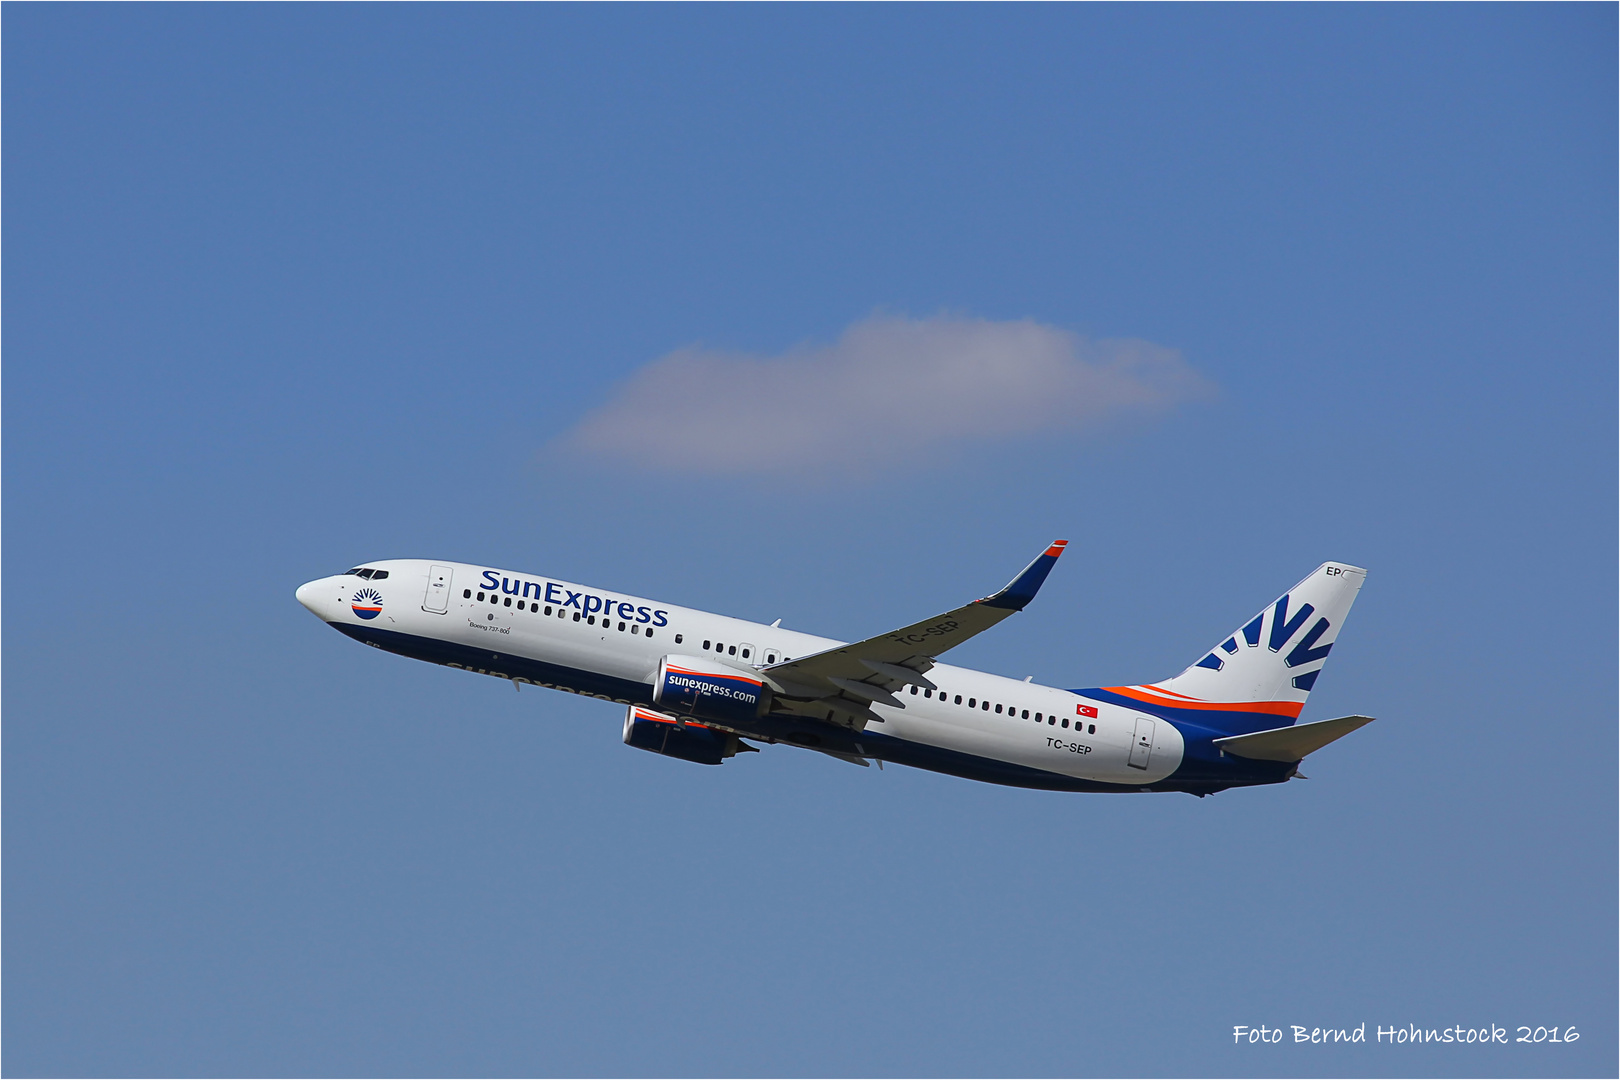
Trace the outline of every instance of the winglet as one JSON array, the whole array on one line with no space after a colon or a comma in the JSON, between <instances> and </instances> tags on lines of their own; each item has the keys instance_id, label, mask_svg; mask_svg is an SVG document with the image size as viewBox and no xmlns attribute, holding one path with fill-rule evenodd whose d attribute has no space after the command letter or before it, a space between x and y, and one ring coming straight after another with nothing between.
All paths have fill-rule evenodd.
<instances>
[{"instance_id":1,"label":"winglet","mask_svg":"<svg viewBox=\"0 0 1620 1080\"><path fill-rule=\"evenodd\" d=\"M1011 609L1015 611L1022 610L1034 597L1067 545L1068 540L1055 540L1048 548L1025 568L1013 581L1000 591L978 602L987 606Z\"/></svg>"}]
</instances>

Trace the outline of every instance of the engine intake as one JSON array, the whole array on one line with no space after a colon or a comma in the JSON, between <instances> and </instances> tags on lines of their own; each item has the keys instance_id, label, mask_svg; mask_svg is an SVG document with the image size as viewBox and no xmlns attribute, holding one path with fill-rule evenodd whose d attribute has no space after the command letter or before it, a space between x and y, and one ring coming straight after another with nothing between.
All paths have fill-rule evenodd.
<instances>
[{"instance_id":1,"label":"engine intake","mask_svg":"<svg viewBox=\"0 0 1620 1080\"><path fill-rule=\"evenodd\" d=\"M695 722L682 723L677 718L635 706L629 706L624 724L623 739L625 744L659 754L707 765L718 765L742 748L737 737L728 733L715 731Z\"/></svg>"},{"instance_id":2,"label":"engine intake","mask_svg":"<svg viewBox=\"0 0 1620 1080\"><path fill-rule=\"evenodd\" d=\"M653 699L663 710L678 715L710 720L725 724L751 721L765 713L768 693L761 679L734 668L696 657L669 654L661 659L653 686Z\"/></svg>"}]
</instances>

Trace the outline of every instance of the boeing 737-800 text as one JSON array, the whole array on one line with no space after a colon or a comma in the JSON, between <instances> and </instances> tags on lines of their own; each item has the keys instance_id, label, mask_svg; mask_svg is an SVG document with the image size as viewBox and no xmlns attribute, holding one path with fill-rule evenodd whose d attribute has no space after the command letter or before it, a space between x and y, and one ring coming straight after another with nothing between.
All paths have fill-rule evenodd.
<instances>
[{"instance_id":1,"label":"boeing 737-800 text","mask_svg":"<svg viewBox=\"0 0 1620 1080\"><path fill-rule=\"evenodd\" d=\"M354 639L389 652L493 677L601 698L626 706L622 739L631 746L696 763L718 764L757 743L797 745L859 764L891 762L1004 785L1087 792L1181 791L1201 796L1231 787L1276 783L1293 778L1303 757L1371 720L1359 715L1298 725L1297 720L1366 574L1342 562L1324 564L1173 678L1155 684L1064 690L942 664L939 655L1022 609L1031 601L1067 544L1057 540L1001 591L929 619L851 644L714 614L564 581L461 563L408 560L376 561L299 587L296 598L322 620Z\"/></svg>"}]
</instances>

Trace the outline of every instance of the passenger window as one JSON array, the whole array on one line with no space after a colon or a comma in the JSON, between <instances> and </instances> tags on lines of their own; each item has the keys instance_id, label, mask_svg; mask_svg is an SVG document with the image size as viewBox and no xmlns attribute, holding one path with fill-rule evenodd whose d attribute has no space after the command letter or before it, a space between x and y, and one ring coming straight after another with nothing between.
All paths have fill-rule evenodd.
<instances>
[{"instance_id":1,"label":"passenger window","mask_svg":"<svg viewBox=\"0 0 1620 1080\"><path fill-rule=\"evenodd\" d=\"M572 615L573 621L580 621L581 617L580 613L576 612Z\"/></svg>"},{"instance_id":2,"label":"passenger window","mask_svg":"<svg viewBox=\"0 0 1620 1080\"><path fill-rule=\"evenodd\" d=\"M675 639L675 644L681 644L683 641L683 634L677 633ZM651 629L649 627L648 636L650 637L652 633Z\"/></svg>"},{"instance_id":3,"label":"passenger window","mask_svg":"<svg viewBox=\"0 0 1620 1080\"><path fill-rule=\"evenodd\" d=\"M524 601L519 600L517 604L517 608L521 611L526 609L526 605Z\"/></svg>"},{"instance_id":4,"label":"passenger window","mask_svg":"<svg viewBox=\"0 0 1620 1080\"><path fill-rule=\"evenodd\" d=\"M553 610L550 606L546 606L544 610L544 614L549 616L553 614Z\"/></svg>"},{"instance_id":5,"label":"passenger window","mask_svg":"<svg viewBox=\"0 0 1620 1080\"><path fill-rule=\"evenodd\" d=\"M711 646L711 643L708 639L703 642L702 648L705 650L709 650Z\"/></svg>"},{"instance_id":6,"label":"passenger window","mask_svg":"<svg viewBox=\"0 0 1620 1080\"><path fill-rule=\"evenodd\" d=\"M919 688L915 684L911 684L909 688L910 695L916 696L919 692Z\"/></svg>"},{"instance_id":7,"label":"passenger window","mask_svg":"<svg viewBox=\"0 0 1620 1080\"><path fill-rule=\"evenodd\" d=\"M1088 733L1094 735L1096 732L1096 725L1091 723L1088 727Z\"/></svg>"},{"instance_id":8,"label":"passenger window","mask_svg":"<svg viewBox=\"0 0 1620 1080\"><path fill-rule=\"evenodd\" d=\"M632 625L630 628L632 635L639 635L640 631L639 625Z\"/></svg>"},{"instance_id":9,"label":"passenger window","mask_svg":"<svg viewBox=\"0 0 1620 1080\"><path fill-rule=\"evenodd\" d=\"M968 701L968 708L976 708L977 703L975 698L970 697Z\"/></svg>"},{"instance_id":10,"label":"passenger window","mask_svg":"<svg viewBox=\"0 0 1620 1080\"><path fill-rule=\"evenodd\" d=\"M989 711L990 707L990 703L987 701L981 704L981 708L985 711Z\"/></svg>"},{"instance_id":11,"label":"passenger window","mask_svg":"<svg viewBox=\"0 0 1620 1080\"><path fill-rule=\"evenodd\" d=\"M485 595L481 590L477 595L477 599L480 603L485 600Z\"/></svg>"},{"instance_id":12,"label":"passenger window","mask_svg":"<svg viewBox=\"0 0 1620 1080\"><path fill-rule=\"evenodd\" d=\"M955 695L954 703L958 705L962 704L962 699L961 695Z\"/></svg>"},{"instance_id":13,"label":"passenger window","mask_svg":"<svg viewBox=\"0 0 1620 1080\"><path fill-rule=\"evenodd\" d=\"M1002 713L1003 709L1002 705L998 703L995 707L994 711L998 714Z\"/></svg>"},{"instance_id":14,"label":"passenger window","mask_svg":"<svg viewBox=\"0 0 1620 1080\"><path fill-rule=\"evenodd\" d=\"M618 628L619 632L624 632L626 629L626 623L621 620L618 624Z\"/></svg>"},{"instance_id":15,"label":"passenger window","mask_svg":"<svg viewBox=\"0 0 1620 1080\"><path fill-rule=\"evenodd\" d=\"M737 646L734 645L728 648L729 655L737 655Z\"/></svg>"},{"instance_id":16,"label":"passenger window","mask_svg":"<svg viewBox=\"0 0 1620 1080\"><path fill-rule=\"evenodd\" d=\"M1041 722L1043 718L1042 713L1037 712L1034 719L1037 723Z\"/></svg>"},{"instance_id":17,"label":"passenger window","mask_svg":"<svg viewBox=\"0 0 1620 1080\"><path fill-rule=\"evenodd\" d=\"M1066 718L1064 718L1061 723L1061 727L1065 728L1065 729L1069 727L1069 720Z\"/></svg>"},{"instance_id":18,"label":"passenger window","mask_svg":"<svg viewBox=\"0 0 1620 1080\"><path fill-rule=\"evenodd\" d=\"M748 659L750 655L750 651L748 648L744 648L741 655L743 659Z\"/></svg>"},{"instance_id":19,"label":"passenger window","mask_svg":"<svg viewBox=\"0 0 1620 1080\"><path fill-rule=\"evenodd\" d=\"M1021 719L1028 719L1030 714L1028 710L1026 709L1022 711Z\"/></svg>"},{"instance_id":20,"label":"passenger window","mask_svg":"<svg viewBox=\"0 0 1620 1080\"><path fill-rule=\"evenodd\" d=\"M1050 725L1056 725L1056 716L1051 716L1047 718L1047 723Z\"/></svg>"},{"instance_id":21,"label":"passenger window","mask_svg":"<svg viewBox=\"0 0 1620 1080\"><path fill-rule=\"evenodd\" d=\"M464 589L464 599L470 599L472 595L472 591L469 589Z\"/></svg>"},{"instance_id":22,"label":"passenger window","mask_svg":"<svg viewBox=\"0 0 1620 1080\"><path fill-rule=\"evenodd\" d=\"M645 632L645 636L650 638L654 636L654 631L649 627ZM679 640L680 635L677 635L677 640Z\"/></svg>"},{"instance_id":23,"label":"passenger window","mask_svg":"<svg viewBox=\"0 0 1620 1080\"><path fill-rule=\"evenodd\" d=\"M506 597L504 600L504 606L508 607L512 607L512 601L510 597Z\"/></svg>"},{"instance_id":24,"label":"passenger window","mask_svg":"<svg viewBox=\"0 0 1620 1080\"><path fill-rule=\"evenodd\" d=\"M587 616L587 620L588 624L592 626L596 625L596 620L594 614Z\"/></svg>"}]
</instances>

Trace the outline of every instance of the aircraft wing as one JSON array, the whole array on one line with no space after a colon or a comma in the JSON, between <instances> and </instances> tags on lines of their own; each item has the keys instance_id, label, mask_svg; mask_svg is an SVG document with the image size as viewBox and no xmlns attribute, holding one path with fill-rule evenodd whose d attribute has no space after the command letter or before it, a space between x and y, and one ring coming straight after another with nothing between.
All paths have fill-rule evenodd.
<instances>
[{"instance_id":1,"label":"aircraft wing","mask_svg":"<svg viewBox=\"0 0 1620 1080\"><path fill-rule=\"evenodd\" d=\"M931 689L935 685L925 677L936 656L986 630L1025 607L1031 601L1068 543L1057 539L1001 591L939 615L881 635L761 669L776 695L777 703L790 711L848 723L859 729L875 717L869 706L874 701L902 709L906 707L894 692L909 683Z\"/></svg>"}]
</instances>

